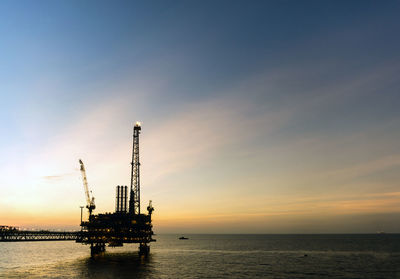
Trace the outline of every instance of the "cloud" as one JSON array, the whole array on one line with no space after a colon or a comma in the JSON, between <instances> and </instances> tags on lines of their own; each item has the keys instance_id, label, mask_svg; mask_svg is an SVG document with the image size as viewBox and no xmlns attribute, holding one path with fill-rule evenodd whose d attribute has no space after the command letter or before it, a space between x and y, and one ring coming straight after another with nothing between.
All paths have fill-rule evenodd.
<instances>
[{"instance_id":1,"label":"cloud","mask_svg":"<svg viewBox=\"0 0 400 279\"><path fill-rule=\"evenodd\" d=\"M343 168L334 170L330 170L324 173L318 174L323 176L327 179L335 177L339 177L342 180L347 180L369 175L376 173L381 172L388 169L397 168L400 166L400 154L394 154L392 155L384 156L380 158L376 158L372 160L360 163L352 166L348 166Z\"/></svg>"},{"instance_id":2,"label":"cloud","mask_svg":"<svg viewBox=\"0 0 400 279\"><path fill-rule=\"evenodd\" d=\"M42 179L50 181L58 181L66 177L73 175L75 173L63 173L65 174L51 175L42 176Z\"/></svg>"},{"instance_id":3,"label":"cloud","mask_svg":"<svg viewBox=\"0 0 400 279\"><path fill-rule=\"evenodd\" d=\"M46 180L57 180L63 177L63 175L50 175L48 176L43 176L42 178Z\"/></svg>"}]
</instances>

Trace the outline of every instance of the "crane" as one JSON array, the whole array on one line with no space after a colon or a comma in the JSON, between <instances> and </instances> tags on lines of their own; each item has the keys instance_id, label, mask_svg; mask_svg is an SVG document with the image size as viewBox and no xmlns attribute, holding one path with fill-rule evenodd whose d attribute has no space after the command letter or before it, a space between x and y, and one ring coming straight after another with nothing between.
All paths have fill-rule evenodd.
<instances>
[{"instance_id":1,"label":"crane","mask_svg":"<svg viewBox=\"0 0 400 279\"><path fill-rule=\"evenodd\" d=\"M91 198L90 196L87 179L84 165L81 159L79 159L80 166L80 170L82 175L83 183L85 191L86 196L87 204L86 208L89 210L89 214L90 216L92 212L95 208L95 206L94 197Z\"/></svg>"}]
</instances>

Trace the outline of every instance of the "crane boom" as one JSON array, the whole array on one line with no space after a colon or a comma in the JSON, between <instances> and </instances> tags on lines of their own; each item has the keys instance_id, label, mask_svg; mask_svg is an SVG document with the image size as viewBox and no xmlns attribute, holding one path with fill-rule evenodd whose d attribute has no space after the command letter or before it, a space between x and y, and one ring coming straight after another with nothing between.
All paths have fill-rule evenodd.
<instances>
[{"instance_id":1,"label":"crane boom","mask_svg":"<svg viewBox=\"0 0 400 279\"><path fill-rule=\"evenodd\" d=\"M79 161L80 165L80 169L82 176L84 187L87 203L87 207L89 211L89 213L90 215L95 208L94 197L91 198L90 196L88 184L86 174L85 168L82 160L80 159Z\"/></svg>"}]
</instances>

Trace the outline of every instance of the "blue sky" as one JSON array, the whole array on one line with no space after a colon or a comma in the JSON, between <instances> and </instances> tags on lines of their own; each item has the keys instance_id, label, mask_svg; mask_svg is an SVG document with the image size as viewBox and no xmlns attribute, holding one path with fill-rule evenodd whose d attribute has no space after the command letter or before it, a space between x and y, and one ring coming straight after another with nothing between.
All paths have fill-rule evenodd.
<instances>
[{"instance_id":1,"label":"blue sky","mask_svg":"<svg viewBox=\"0 0 400 279\"><path fill-rule=\"evenodd\" d=\"M239 1L1 1L0 6L0 93L2 97L0 115L0 186L3 193L0 199L0 222L12 225L73 227L77 225L75 210L84 200L77 161L81 157L86 164L99 212L114 210L114 186L129 182L129 169L131 126L137 120L142 121L143 200L153 199L157 211L155 222L161 232L372 232L378 230L399 231L400 227L394 223L400 212L399 168L400 162L399 72L400 68L399 1ZM247 219L247 228L238 224ZM361 221L354 226L354 217ZM29 218L23 215L29 210Z\"/></svg>"}]
</instances>

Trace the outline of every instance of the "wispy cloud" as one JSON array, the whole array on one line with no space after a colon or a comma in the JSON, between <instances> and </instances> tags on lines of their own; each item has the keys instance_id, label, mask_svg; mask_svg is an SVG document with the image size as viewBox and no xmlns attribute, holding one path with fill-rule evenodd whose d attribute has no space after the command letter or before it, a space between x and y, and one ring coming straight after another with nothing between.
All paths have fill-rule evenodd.
<instances>
[{"instance_id":1,"label":"wispy cloud","mask_svg":"<svg viewBox=\"0 0 400 279\"><path fill-rule=\"evenodd\" d=\"M49 181L58 181L67 177L76 174L72 172L68 173L58 174L52 175L48 175L42 176L42 179Z\"/></svg>"}]
</instances>

